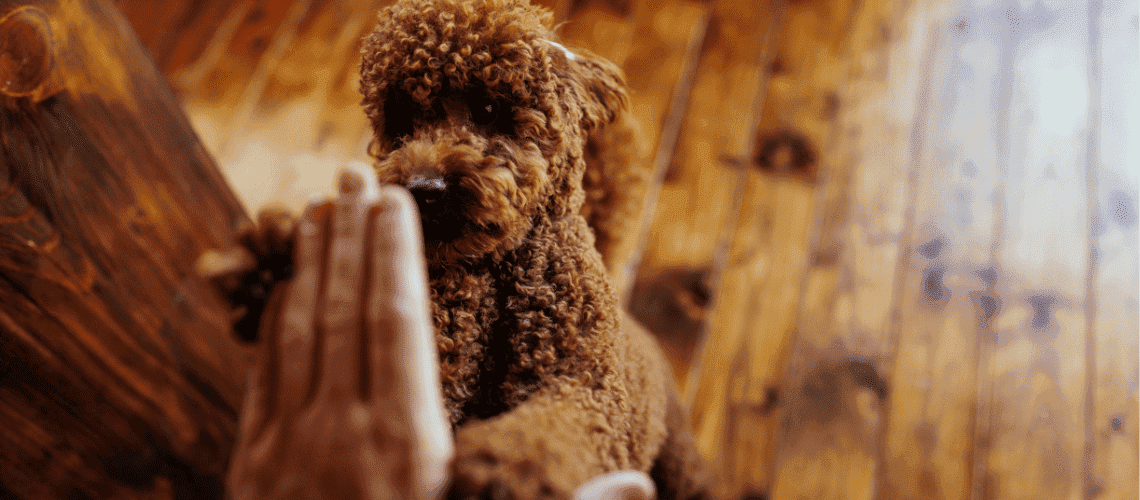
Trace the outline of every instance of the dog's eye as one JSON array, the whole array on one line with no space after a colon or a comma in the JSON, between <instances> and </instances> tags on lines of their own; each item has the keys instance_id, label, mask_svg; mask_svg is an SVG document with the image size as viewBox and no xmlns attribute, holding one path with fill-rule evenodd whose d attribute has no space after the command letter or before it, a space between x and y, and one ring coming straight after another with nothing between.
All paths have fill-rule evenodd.
<instances>
[{"instance_id":1,"label":"dog's eye","mask_svg":"<svg viewBox=\"0 0 1140 500\"><path fill-rule=\"evenodd\" d=\"M489 102L480 102L472 106L472 120L476 125L488 126L494 124L499 117L499 108L495 103Z\"/></svg>"},{"instance_id":2,"label":"dog's eye","mask_svg":"<svg viewBox=\"0 0 1140 500\"><path fill-rule=\"evenodd\" d=\"M408 137L414 133L414 120L420 113L417 105L404 93L397 91L391 93L385 101L384 110L384 133L396 148Z\"/></svg>"}]
</instances>

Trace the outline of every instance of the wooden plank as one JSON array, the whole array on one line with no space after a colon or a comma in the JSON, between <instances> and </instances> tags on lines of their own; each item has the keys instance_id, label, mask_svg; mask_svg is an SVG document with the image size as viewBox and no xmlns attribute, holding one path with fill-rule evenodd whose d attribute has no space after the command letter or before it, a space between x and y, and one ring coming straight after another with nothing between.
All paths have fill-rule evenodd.
<instances>
[{"instance_id":1,"label":"wooden plank","mask_svg":"<svg viewBox=\"0 0 1140 500\"><path fill-rule=\"evenodd\" d=\"M1088 124L1087 11L1075 8L1032 13L1014 3L978 9L1004 25L1012 51L1008 116L1007 180L1000 213L1005 215L997 236L1001 240L994 267L997 278L994 287L1000 303L979 376L989 384L988 421L978 429L985 445L974 451L979 461L976 491L984 498L1074 498L1082 495L1082 462L1084 447L1085 401L1086 347L1084 300L1089 261L1086 135Z\"/></svg>"},{"instance_id":2,"label":"wooden plank","mask_svg":"<svg viewBox=\"0 0 1140 500\"><path fill-rule=\"evenodd\" d=\"M844 224L822 224L802 293L797 337L780 392L778 450L772 488L772 498L871 498L876 494L881 426L885 419L884 401L889 395L888 374L894 304L900 288L897 273L906 267L906 234L912 222L913 184L926 143L932 58L938 41L936 23L941 14L933 3L862 3L852 19L854 49L849 77L853 83L839 95L845 108L834 154L836 161L850 162L849 171L836 177L850 182L846 207L827 206L821 214L844 213Z\"/></svg>"},{"instance_id":3,"label":"wooden plank","mask_svg":"<svg viewBox=\"0 0 1140 500\"><path fill-rule=\"evenodd\" d=\"M915 189L915 215L905 246L912 254L901 271L903 287L898 303L897 344L891 357L890 389L879 475L878 498L959 499L970 498L979 339L997 303L988 291L992 277L990 251L993 245L995 216L991 198L1002 180L997 171L994 112L989 101L1001 84L998 58L991 56L1002 42L1001 31L990 29L978 15L965 14L948 18L938 26L943 42L933 62L932 116L937 117L928 136L931 143L920 160L921 171Z\"/></svg>"},{"instance_id":4,"label":"wooden plank","mask_svg":"<svg viewBox=\"0 0 1140 500\"><path fill-rule=\"evenodd\" d=\"M989 199L993 206L993 236L990 248L990 270L987 274L989 282L984 296L990 299L989 321L982 322L979 329L977 343L978 360L973 449L974 456L971 477L971 498L980 498L987 494L986 454L992 443L990 432L993 420L994 394L991 371L987 362L995 349L995 319L1002 306L997 280L999 276L997 264L1005 239L1007 193L1010 134L1010 107L1012 87L1011 67L1016 44L1011 35L1010 25L997 22L991 12L968 1L964 11L991 18L981 32L987 33L988 43L981 45L997 48L997 61L991 63L1000 68L990 99L993 119L993 137L988 139L994 144L994 174L998 179L998 185ZM975 50L972 55L979 57L985 51Z\"/></svg>"},{"instance_id":5,"label":"wooden plank","mask_svg":"<svg viewBox=\"0 0 1140 500\"><path fill-rule=\"evenodd\" d=\"M837 113L849 104L839 98L850 50L864 43L854 22L860 2L790 3L781 20L769 66L770 74L752 160L761 172L736 234L740 254L756 254L751 266L737 269L738 279L748 285L735 295L727 295L716 318L730 318L745 357L744 367L736 374L721 373L705 385L705 391L727 386L740 388L726 394L728 407L723 432L712 419L700 437L712 440L720 432L735 455L731 472L744 491L769 492L776 450L775 443L782 371L791 352L814 225L823 190L816 183L824 169L834 169L828 154L834 149ZM716 383L717 378L726 379L727 383Z\"/></svg>"},{"instance_id":6,"label":"wooden plank","mask_svg":"<svg viewBox=\"0 0 1140 500\"><path fill-rule=\"evenodd\" d=\"M743 358L740 368L706 362L716 356L732 353L705 353L700 390L721 392L712 398L726 401L721 415L708 413L700 428L699 438L710 444L721 438L726 452L733 453L731 467L725 467L733 483L748 491L768 491L774 452L775 413L780 369L786 361L795 332L796 309L812 226L804 222L812 219L815 208L814 185L795 179L765 179L758 175L751 182L755 187L745 205L745 213L759 219L754 226L746 222L737 227L762 234L758 249L739 250L738 254L747 255L756 251L756 256L726 270L709 328L709 333L734 332L736 337L735 348Z\"/></svg>"},{"instance_id":7,"label":"wooden plank","mask_svg":"<svg viewBox=\"0 0 1140 500\"><path fill-rule=\"evenodd\" d=\"M808 252L810 225L802 222L819 216L825 233L833 234L845 209L848 171L826 164L822 166L835 180L815 191L807 185L819 175L816 166L805 161L794 168L776 168L773 177L764 179L758 203L745 204L754 221L742 221L741 227L752 230L737 236L741 254L760 254L751 267L739 269L740 282L754 281L746 293L717 295L730 305L712 316L714 320L726 323L736 316L745 345L729 346L747 352L745 363L717 363L721 376L710 380L707 387L714 391L727 386L728 407L722 432L714 418L701 435L704 443L715 443L723 432L723 448L730 455L725 470L746 494L769 491L775 451L774 442L782 396L780 381L796 330L798 305L805 290L818 290L820 278L830 273L838 246L830 235L822 237L815 252ZM837 94L841 85L849 85L850 78L841 79L849 59L863 62L863 58L882 59L880 54L866 52L883 43L882 26L889 26L898 15L891 2L854 11L856 5L829 5L830 12L815 21L820 27L792 26L781 36L772 67L780 72L769 85L765 108L765 126L757 147L762 152L768 142L801 140L813 157L823 150L832 155L836 138L831 121L838 110L852 104ZM801 277L809 255L821 267L812 274L816 282L806 289ZM802 20L813 9L796 4L785 16ZM731 350L705 359L733 359ZM816 216L817 199L823 199L823 209ZM884 76L871 74L860 77L881 80ZM813 34L820 40L807 41ZM725 285L733 283L727 275Z\"/></svg>"},{"instance_id":8,"label":"wooden plank","mask_svg":"<svg viewBox=\"0 0 1140 500\"><path fill-rule=\"evenodd\" d=\"M669 122L658 147L655 164L665 181L650 196L655 204L654 217L640 256L637 281L644 281L670 268L696 269L711 265L719 248L725 248L725 228L733 228L731 220L737 183L742 177L738 170L723 167L725 163L737 164L750 148L753 114L742 110L752 110L758 100L766 31L754 29L771 21L770 3L747 7L737 2L727 0L713 3L688 100L683 122ZM671 349L700 358L702 339L683 339L695 348ZM680 125L675 155L668 148L673 123ZM717 405L713 400L691 405L693 414L698 415L706 405ZM689 359L674 361L674 367L689 365Z\"/></svg>"},{"instance_id":9,"label":"wooden plank","mask_svg":"<svg viewBox=\"0 0 1140 500\"><path fill-rule=\"evenodd\" d=\"M767 82L760 88L762 101L749 128L752 132L747 156L739 160L749 172L739 219L732 231L731 265L723 270L711 314L706 348L700 359L699 376L688 383L695 401L708 402L701 411L694 411L698 442L708 454L719 448L724 450L724 480L732 495L769 491L774 450L774 388L793 336L797 305L816 204L815 190L820 154L828 145L837 103L835 95L840 73L836 69L852 3L846 2L795 2L773 15L770 54L766 55ZM737 357L737 363L713 362Z\"/></svg>"},{"instance_id":10,"label":"wooden plank","mask_svg":"<svg viewBox=\"0 0 1140 500\"><path fill-rule=\"evenodd\" d=\"M237 108L228 110L217 156L246 206L254 209L273 202L298 211L309 197L333 194L333 176L349 160L367 161L366 146L372 135L367 119L359 109L358 73L359 51L363 39L375 25L374 13L391 1L383 0L362 4L346 1L307 2L299 0L287 15L288 20L273 39L273 56L264 56L258 74L251 77ZM220 122L223 114L215 114Z\"/></svg>"},{"instance_id":11,"label":"wooden plank","mask_svg":"<svg viewBox=\"0 0 1140 500\"><path fill-rule=\"evenodd\" d=\"M711 347L704 355L696 401L713 400L705 413L698 414L698 440L707 450L722 447L726 456L723 469L734 495L768 493L775 451L776 409L779 403L779 379L794 336L801 285L811 233L817 203L816 186L821 152L830 148L839 100L837 94L847 47L853 3L794 3L780 14L782 29L776 32L760 119L748 164L764 173L750 179L741 217L735 230L733 266L725 269L709 329ZM736 358L732 364L710 361Z\"/></svg>"},{"instance_id":12,"label":"wooden plank","mask_svg":"<svg viewBox=\"0 0 1140 500\"><path fill-rule=\"evenodd\" d=\"M858 112L880 104L875 92L884 92L886 72L868 72L858 64L886 59L887 47L880 28L905 29L895 2L829 4L829 10L784 13L798 19L815 14L818 29L801 26L791 29L773 63L787 79L772 79L768 109L781 118L770 125L769 137L780 137L772 132L782 130L804 131L812 154L824 157L820 165L806 165L797 173L776 177L772 184L778 187L796 175L809 182L821 176L829 178L819 189L792 194L763 196L776 203L756 208L772 231L769 247L770 271L755 288L748 307L755 314L745 326L751 332L744 345L749 357L744 388L730 403L738 420L731 423L736 448L745 452L736 460L744 466L740 476L747 490L770 491L777 454L776 441L786 394L793 393L792 405L799 405L793 392L781 384L797 329L812 328L801 323L799 303L819 293L819 279L832 273L835 262L836 243L826 240L841 221L847 195L850 161L845 162L840 133L844 127L834 121L838 113L847 120L855 114L863 125L873 123ZM849 368L840 361L822 359L820 375L843 377ZM812 226L801 221L814 219L822 226L815 251L809 251ZM819 38L814 43L807 41L808 32ZM813 271L805 276L805 268L811 263ZM826 302L825 294L815 299ZM812 53L818 47L829 48Z\"/></svg>"},{"instance_id":13,"label":"wooden plank","mask_svg":"<svg viewBox=\"0 0 1140 500\"><path fill-rule=\"evenodd\" d=\"M5 65L0 99L7 110L0 120L0 350L0 493L16 498L221 498L221 479L232 445L244 380L245 355L231 338L226 309L194 272L193 263L204 249L230 244L236 227L249 221L186 120L173 95L126 22L110 2L64 1L0 2L0 45Z\"/></svg>"},{"instance_id":14,"label":"wooden plank","mask_svg":"<svg viewBox=\"0 0 1140 500\"><path fill-rule=\"evenodd\" d=\"M705 37L676 152L670 160L674 173L661 189L657 199L655 217L639 270L639 276L669 266L702 265L712 260L727 212L736 174L723 167L722 157L735 158L746 155L751 138L750 128L752 116L739 110L751 110L758 97L756 92L761 76L764 31L754 29L769 19L771 10L766 3L759 7L726 0L715 3Z\"/></svg>"},{"instance_id":15,"label":"wooden plank","mask_svg":"<svg viewBox=\"0 0 1140 500\"><path fill-rule=\"evenodd\" d=\"M1092 408L1086 427L1090 459L1085 484L1085 495L1104 500L1122 500L1139 498L1137 474L1140 470L1138 397L1140 322L1137 295L1139 291L1137 213L1140 155L1135 139L1140 116L1135 89L1140 82L1135 3L1106 0L1100 13L1092 9L1093 29L1090 38L1096 44L1092 61L1100 77L1093 80L1096 134L1090 143L1092 157L1089 164L1096 166L1095 191L1097 210L1091 225L1097 266L1091 298L1093 311L1092 334L1095 370L1090 370L1090 396Z\"/></svg>"},{"instance_id":16,"label":"wooden plank","mask_svg":"<svg viewBox=\"0 0 1140 500\"><path fill-rule=\"evenodd\" d=\"M614 269L615 281L619 295L632 311L642 310L644 305L634 304L633 291L652 228L661 189L683 125L690 95L710 17L710 8L702 3L677 1L640 1L634 20L634 36L623 66L630 92L630 110L639 125L643 150L647 156L642 161L647 162L652 172L644 197L640 217L630 232L635 235L619 253L628 255L624 269ZM677 374L682 373L687 365L677 354L690 353L693 348L695 336L671 337L678 341L665 346ZM657 273L642 275L640 283L645 286L656 279ZM643 317L637 318L644 324L655 324L660 318Z\"/></svg>"},{"instance_id":17,"label":"wooden plank","mask_svg":"<svg viewBox=\"0 0 1140 500\"><path fill-rule=\"evenodd\" d=\"M206 48L216 37L218 32L227 28L227 18L233 17L235 11L245 12L249 5L250 1L236 2L229 0L177 0L160 2L131 0L115 0L118 6L136 32L141 42L148 50L159 69L167 76L174 74L195 61L205 52Z\"/></svg>"},{"instance_id":18,"label":"wooden plank","mask_svg":"<svg viewBox=\"0 0 1140 500\"><path fill-rule=\"evenodd\" d=\"M311 5L311 0L282 1L262 0L246 0L235 5L217 29L214 37L195 61L168 73L173 86L180 90L184 107L206 145L216 155L235 130L240 130L238 120L249 101L258 97L264 88L266 78L286 51L292 41L302 17Z\"/></svg>"}]
</instances>

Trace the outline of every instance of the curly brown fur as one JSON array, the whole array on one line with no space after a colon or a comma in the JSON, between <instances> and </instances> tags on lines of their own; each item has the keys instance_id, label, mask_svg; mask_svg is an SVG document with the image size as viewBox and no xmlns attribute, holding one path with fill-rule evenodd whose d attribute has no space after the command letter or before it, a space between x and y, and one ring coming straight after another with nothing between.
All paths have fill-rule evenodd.
<instances>
[{"instance_id":1,"label":"curly brown fur","mask_svg":"<svg viewBox=\"0 0 1140 500\"><path fill-rule=\"evenodd\" d=\"M671 378L659 350L642 331L630 328L622 316L582 208L587 196L583 184L587 136L618 120L628 105L623 79L615 65L594 56L570 52L555 43L548 12L516 0L405 0L381 12L376 30L365 40L361 70L362 102L376 135L371 149L380 181L408 186L420 207L446 406L457 434L452 497L567 498L575 486L600 473L623 469L668 469L677 477L686 477L698 463L678 405L669 397ZM674 489L691 485L663 482L663 496L690 495ZM610 189L595 175L590 188ZM598 208L617 200L595 199ZM592 214L597 221L605 221L601 211Z\"/></svg>"},{"instance_id":2,"label":"curly brown fur","mask_svg":"<svg viewBox=\"0 0 1140 500\"><path fill-rule=\"evenodd\" d=\"M595 233L596 239L595 245L611 275L623 280L623 268L634 250L635 237L651 175L651 164L644 156L644 146L638 123L630 113L622 113L612 122L589 134L585 148L586 171L582 181L586 199L581 212Z\"/></svg>"}]
</instances>

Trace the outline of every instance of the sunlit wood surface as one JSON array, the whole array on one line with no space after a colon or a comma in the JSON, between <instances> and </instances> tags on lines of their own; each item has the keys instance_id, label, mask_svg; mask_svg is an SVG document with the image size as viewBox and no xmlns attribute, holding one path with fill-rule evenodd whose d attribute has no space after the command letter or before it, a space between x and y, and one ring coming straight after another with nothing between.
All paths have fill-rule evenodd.
<instances>
[{"instance_id":1,"label":"sunlit wood surface","mask_svg":"<svg viewBox=\"0 0 1140 500\"><path fill-rule=\"evenodd\" d=\"M232 242L236 228L249 220L206 150L199 144L173 93L114 5L71 0L4 1L0 1L0 419L0 498L66 499L218 498L236 432L237 409L243 396L245 356L230 332L226 308L190 265L203 250Z\"/></svg>"},{"instance_id":2,"label":"sunlit wood surface","mask_svg":"<svg viewBox=\"0 0 1140 500\"><path fill-rule=\"evenodd\" d=\"M724 497L929 499L1137 498L1138 441L1137 175L1137 6L1129 0L1078 1L788 0L642 0L543 0L555 11L564 43L608 56L625 69L632 89L632 108L644 127L645 158L658 173L631 273L638 281L629 303L661 336L692 406L693 424L703 452L719 469ZM364 159L369 131L356 103L358 44L383 2L328 1L118 1L179 95L192 122L250 210L273 200L297 208L313 193L331 192L332 172L348 158Z\"/></svg>"}]
</instances>

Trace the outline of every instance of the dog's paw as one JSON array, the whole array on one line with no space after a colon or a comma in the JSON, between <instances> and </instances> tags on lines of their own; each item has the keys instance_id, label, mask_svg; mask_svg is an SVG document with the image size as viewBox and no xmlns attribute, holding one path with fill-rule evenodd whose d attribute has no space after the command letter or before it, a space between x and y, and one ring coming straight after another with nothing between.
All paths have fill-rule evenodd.
<instances>
[{"instance_id":1,"label":"dog's paw","mask_svg":"<svg viewBox=\"0 0 1140 500\"><path fill-rule=\"evenodd\" d=\"M243 340L252 342L256 339L261 317L273 289L277 284L290 278L293 271L293 242L297 218L284 208L268 207L259 211L257 225L250 224L237 230L237 245L226 249L205 251L196 263L197 271L229 304L231 311L230 319L236 335Z\"/></svg>"},{"instance_id":2,"label":"dog's paw","mask_svg":"<svg viewBox=\"0 0 1140 500\"><path fill-rule=\"evenodd\" d=\"M532 499L543 500L548 499L571 500L571 492L563 485L558 485L548 473L547 466L535 459L498 453L486 446L476 446L458 450L452 466L452 482L447 496L448 500L517 500Z\"/></svg>"}]
</instances>

